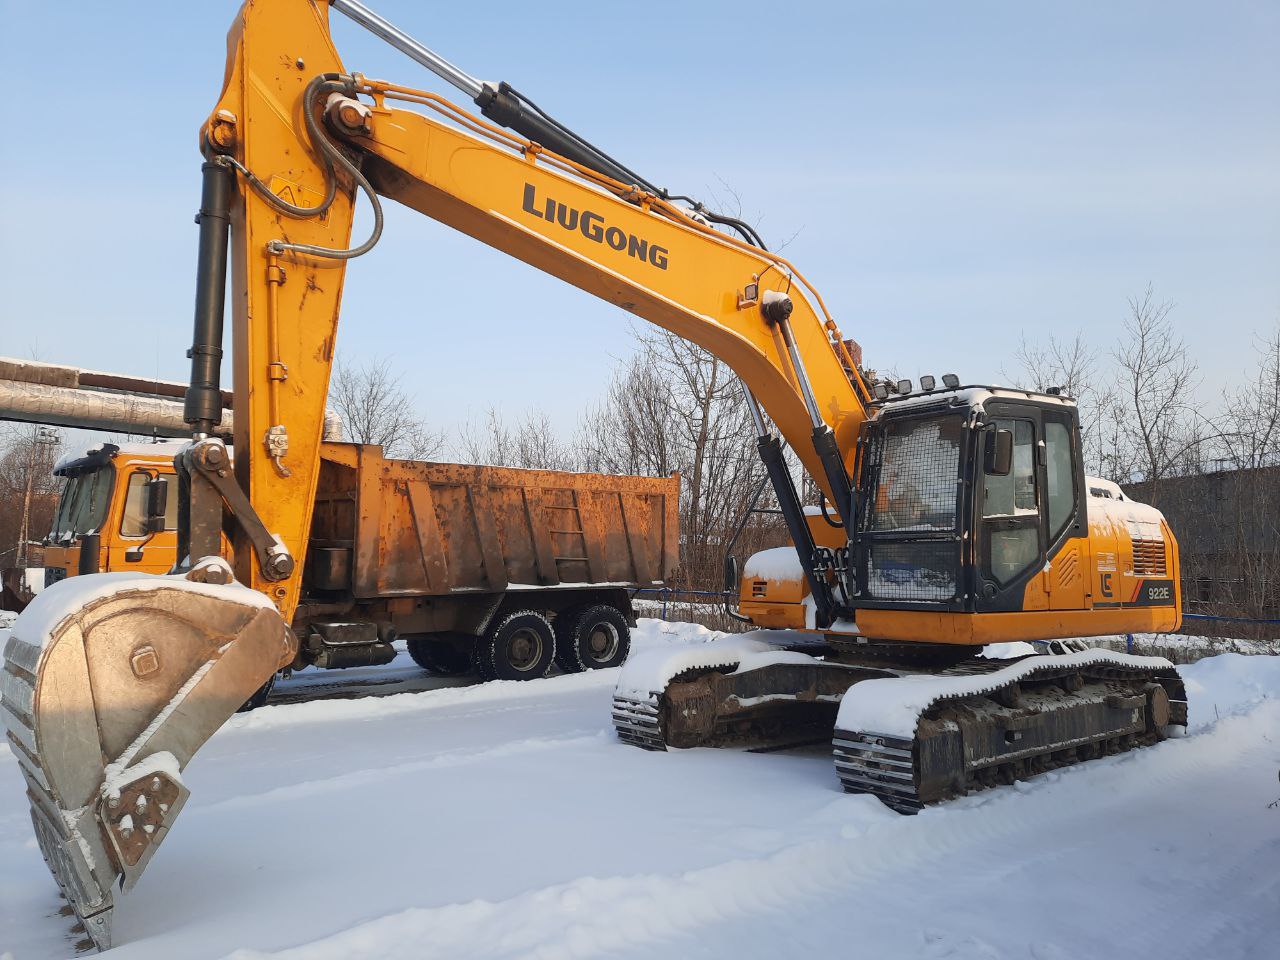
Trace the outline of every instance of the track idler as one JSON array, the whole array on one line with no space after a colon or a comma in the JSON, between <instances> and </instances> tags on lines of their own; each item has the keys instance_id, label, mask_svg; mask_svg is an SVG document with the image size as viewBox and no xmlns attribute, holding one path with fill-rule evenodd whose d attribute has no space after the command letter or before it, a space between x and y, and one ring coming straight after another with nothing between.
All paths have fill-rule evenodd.
<instances>
[{"instance_id":1,"label":"track idler","mask_svg":"<svg viewBox=\"0 0 1280 960\"><path fill-rule=\"evenodd\" d=\"M186 577L109 574L85 576L57 583L39 595L16 621L6 644L0 717L26 780L36 837L47 864L91 939L100 950L110 946L114 887L127 891L135 884L189 797L180 773L197 750L275 671L293 658L293 633L266 596L230 581L230 569L218 559L204 561Z\"/></svg>"}]
</instances>

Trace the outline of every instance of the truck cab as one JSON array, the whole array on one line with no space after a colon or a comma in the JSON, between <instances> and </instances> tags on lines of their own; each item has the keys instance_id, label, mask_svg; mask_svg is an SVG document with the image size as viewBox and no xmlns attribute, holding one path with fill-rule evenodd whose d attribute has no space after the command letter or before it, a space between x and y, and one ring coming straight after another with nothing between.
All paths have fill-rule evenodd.
<instances>
[{"instance_id":1,"label":"truck cab","mask_svg":"<svg viewBox=\"0 0 1280 960\"><path fill-rule=\"evenodd\" d=\"M163 498L162 510L153 521L147 508L160 505L156 482L174 480L173 458L184 442L136 444L103 444L78 457L61 460L54 473L66 480L50 532L45 539L45 586L81 573L123 571L159 574L167 573L175 563L178 497L170 493Z\"/></svg>"}]
</instances>

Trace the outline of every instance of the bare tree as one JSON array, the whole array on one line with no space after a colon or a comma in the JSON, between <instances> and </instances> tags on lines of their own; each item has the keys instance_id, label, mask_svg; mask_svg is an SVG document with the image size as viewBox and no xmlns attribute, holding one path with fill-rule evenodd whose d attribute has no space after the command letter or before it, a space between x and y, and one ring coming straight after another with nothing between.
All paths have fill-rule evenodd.
<instances>
[{"instance_id":1,"label":"bare tree","mask_svg":"<svg viewBox=\"0 0 1280 960\"><path fill-rule=\"evenodd\" d=\"M547 414L534 410L528 411L522 419L510 423L494 408L490 408L480 422L469 418L460 429L456 446L462 458L468 462L533 469L570 470L578 467L578 459L573 450L558 437Z\"/></svg>"},{"instance_id":2,"label":"bare tree","mask_svg":"<svg viewBox=\"0 0 1280 960\"><path fill-rule=\"evenodd\" d=\"M1257 346L1258 364L1255 379L1224 395L1221 441L1226 459L1241 469L1280 465L1280 321L1273 329Z\"/></svg>"},{"instance_id":3,"label":"bare tree","mask_svg":"<svg viewBox=\"0 0 1280 960\"><path fill-rule=\"evenodd\" d=\"M429 460L439 456L445 447L445 435L431 430L425 422L414 415L410 401L400 384L400 378L392 373L389 361L379 360L355 369L339 362L330 387L329 402L343 420L344 437L353 442L381 445L387 457L417 460Z\"/></svg>"},{"instance_id":4,"label":"bare tree","mask_svg":"<svg viewBox=\"0 0 1280 960\"><path fill-rule=\"evenodd\" d=\"M666 331L635 332L638 350L615 376L605 400L582 420L577 438L587 464L591 469L666 474L678 469L682 475L681 522L683 580L688 587L718 589L720 564L727 539L746 509L763 473L755 448L755 438L740 383L723 361L706 351ZM744 551L756 548L750 538L742 543Z\"/></svg>"},{"instance_id":5,"label":"bare tree","mask_svg":"<svg viewBox=\"0 0 1280 960\"><path fill-rule=\"evenodd\" d=\"M575 441L585 469L611 473L625 473L665 476L678 469L676 430L669 403L669 391L655 358L649 351L641 350L616 369L604 398L581 419Z\"/></svg>"},{"instance_id":6,"label":"bare tree","mask_svg":"<svg viewBox=\"0 0 1280 960\"><path fill-rule=\"evenodd\" d=\"M43 537L50 530L61 481L52 474L60 450L58 444L61 433L39 425L13 424L0 431L0 569L32 561L29 545Z\"/></svg>"},{"instance_id":7,"label":"bare tree","mask_svg":"<svg viewBox=\"0 0 1280 960\"><path fill-rule=\"evenodd\" d=\"M1280 322L1258 345L1256 371L1252 379L1225 393L1214 446L1221 455L1212 463L1207 488L1213 488L1219 508L1214 533L1219 549L1204 569L1192 572L1217 584L1216 598L1228 614L1264 619L1276 617L1280 604Z\"/></svg>"},{"instance_id":8,"label":"bare tree","mask_svg":"<svg viewBox=\"0 0 1280 960\"><path fill-rule=\"evenodd\" d=\"M1083 453L1086 470L1104 473L1104 451L1110 448L1104 437L1108 427L1124 421L1115 417L1117 400L1114 379L1100 375L1097 350L1089 345L1083 334L1078 333L1070 340L1061 340L1051 335L1045 343L1030 342L1024 335L1013 357L1019 368L1012 375L1005 373L1020 387L1042 392L1052 387L1058 387L1077 401L1081 428Z\"/></svg>"},{"instance_id":9,"label":"bare tree","mask_svg":"<svg viewBox=\"0 0 1280 960\"><path fill-rule=\"evenodd\" d=\"M1170 318L1173 302L1156 300L1150 284L1141 296L1129 299L1129 316L1125 323L1125 335L1113 354L1119 369L1119 389L1123 412L1112 412L1112 438L1123 443L1113 454L1122 466L1127 459L1151 485L1153 502L1158 501L1160 481L1174 472L1205 439L1202 429L1194 429L1197 419L1190 396L1198 383L1197 367Z\"/></svg>"}]
</instances>

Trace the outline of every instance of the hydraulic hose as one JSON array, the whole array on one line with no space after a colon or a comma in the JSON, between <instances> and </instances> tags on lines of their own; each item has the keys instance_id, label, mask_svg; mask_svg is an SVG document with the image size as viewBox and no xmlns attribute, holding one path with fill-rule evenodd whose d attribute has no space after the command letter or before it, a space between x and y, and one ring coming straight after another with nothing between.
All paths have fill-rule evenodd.
<instances>
[{"instance_id":1,"label":"hydraulic hose","mask_svg":"<svg viewBox=\"0 0 1280 960\"><path fill-rule=\"evenodd\" d=\"M324 132L316 115L315 104L319 95L337 92L354 97L356 92L354 78L336 73L328 73L312 78L304 92L304 119L310 140L319 153L326 181L326 193L321 203L313 207L303 207L288 202L275 195L263 182L244 165L228 155L218 153L212 161L235 169L243 176L248 184L272 207L293 218L304 219L321 216L330 208L337 195L336 166L346 172L369 198L373 209L374 223L369 237L359 245L348 250L274 240L267 244L269 252L279 254L289 252L329 259L351 260L370 251L380 239L384 220L380 200L375 190L360 170L333 142Z\"/></svg>"}]
</instances>

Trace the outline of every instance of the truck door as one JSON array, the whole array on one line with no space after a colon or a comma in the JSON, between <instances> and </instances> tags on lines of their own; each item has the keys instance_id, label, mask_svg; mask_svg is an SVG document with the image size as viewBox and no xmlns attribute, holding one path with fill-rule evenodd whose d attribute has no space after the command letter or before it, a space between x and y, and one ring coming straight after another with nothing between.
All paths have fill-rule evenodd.
<instances>
[{"instance_id":1,"label":"truck door","mask_svg":"<svg viewBox=\"0 0 1280 960\"><path fill-rule=\"evenodd\" d=\"M173 489L166 502L165 529L148 537L145 523L146 517L147 483L156 472L139 467L125 474L125 490L118 528L112 531L107 553L108 570L161 574L168 573L176 561L178 497Z\"/></svg>"}]
</instances>

